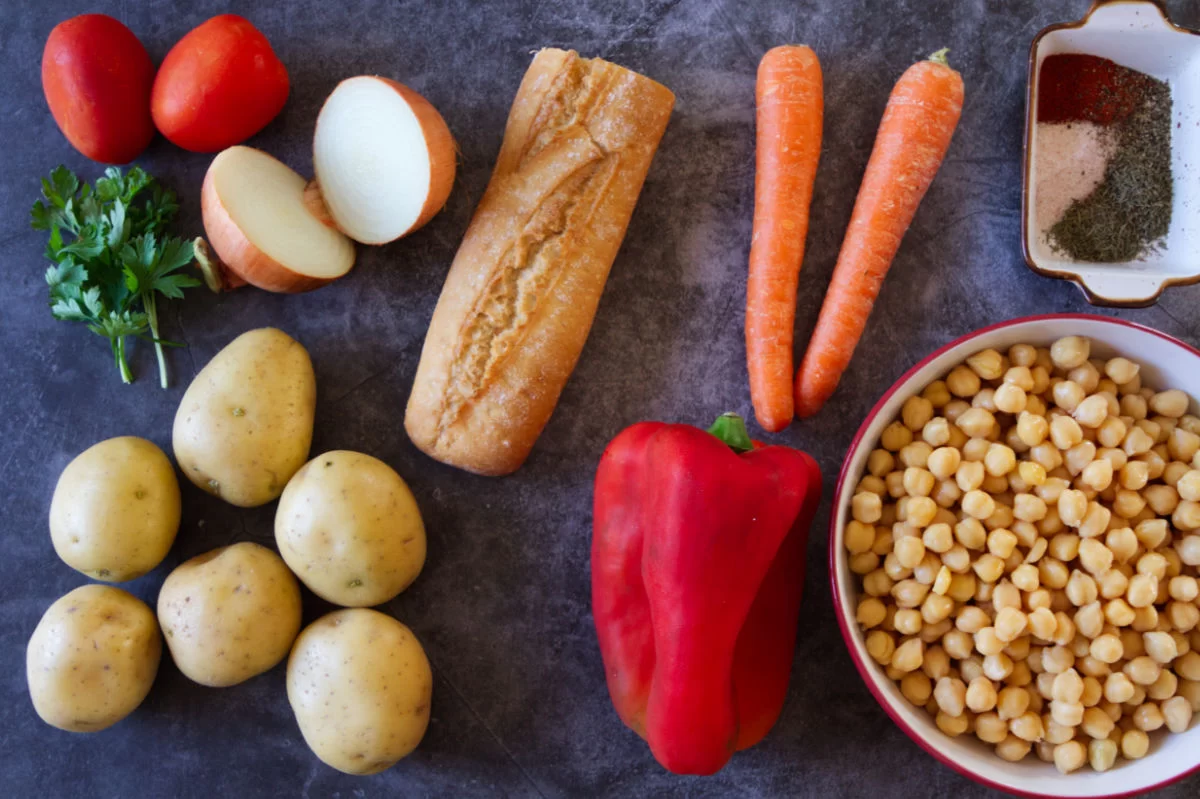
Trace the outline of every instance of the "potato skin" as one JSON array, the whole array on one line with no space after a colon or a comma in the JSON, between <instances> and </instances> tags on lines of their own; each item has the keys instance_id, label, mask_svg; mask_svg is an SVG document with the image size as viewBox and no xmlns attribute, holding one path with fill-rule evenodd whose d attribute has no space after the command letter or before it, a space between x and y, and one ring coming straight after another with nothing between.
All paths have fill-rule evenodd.
<instances>
[{"instance_id":1,"label":"potato skin","mask_svg":"<svg viewBox=\"0 0 1200 799\"><path fill-rule=\"evenodd\" d=\"M294 475L282 494L275 518L276 544L285 561L310 590L328 601L348 607L369 607L388 601L407 588L420 573L426 556L426 537L418 506L405 481L387 464L369 455L348 451L330 451L313 459Z\"/></svg>"},{"instance_id":2,"label":"potato skin","mask_svg":"<svg viewBox=\"0 0 1200 799\"><path fill-rule=\"evenodd\" d=\"M49 519L52 542L60 558L71 567L95 579L117 582L135 579L156 567L165 557L173 543L179 527L181 514L179 485L169 458L151 441L127 435L99 442L76 457L61 473L51 503Z\"/></svg>"},{"instance_id":3,"label":"potato skin","mask_svg":"<svg viewBox=\"0 0 1200 799\"><path fill-rule=\"evenodd\" d=\"M151 116L150 99L155 70L149 54L134 34L118 20L104 14L83 14L61 22L51 31L44 48L41 69L43 91L54 119L71 145L88 158L104 163L125 164L137 157L152 140L155 130Z\"/></svg>"},{"instance_id":4,"label":"potato skin","mask_svg":"<svg viewBox=\"0 0 1200 799\"><path fill-rule=\"evenodd\" d=\"M111 726L132 712L145 698L154 682L161 656L161 639L153 613L141 600L114 586L90 584L75 589L54 602L42 617L29 641L26 659L27 683L36 712L46 723L63 730L75 732L95 732Z\"/></svg>"},{"instance_id":5,"label":"potato skin","mask_svg":"<svg viewBox=\"0 0 1200 799\"><path fill-rule=\"evenodd\" d=\"M429 721L433 674L423 648L408 627L387 615L370 609L356 608L332 612L308 626L297 639L288 662L287 681L288 698L306 743L323 762L348 774L373 774L387 769L414 750L423 737Z\"/></svg>"},{"instance_id":6,"label":"potato skin","mask_svg":"<svg viewBox=\"0 0 1200 799\"><path fill-rule=\"evenodd\" d=\"M203 686L222 687L234 685L271 669L286 657L301 625L301 599L298 583L279 556L267 548L251 542L243 542L204 553L181 564L168 576L160 591L157 605L158 619L174 661L184 675Z\"/></svg>"},{"instance_id":7,"label":"potato skin","mask_svg":"<svg viewBox=\"0 0 1200 799\"><path fill-rule=\"evenodd\" d=\"M245 332L224 348L198 373L183 396L174 421L172 448L184 474L197 486L239 507L255 507L276 499L307 458L312 439L316 392L315 377L310 357L302 345L278 329L264 328Z\"/></svg>"}]
</instances>

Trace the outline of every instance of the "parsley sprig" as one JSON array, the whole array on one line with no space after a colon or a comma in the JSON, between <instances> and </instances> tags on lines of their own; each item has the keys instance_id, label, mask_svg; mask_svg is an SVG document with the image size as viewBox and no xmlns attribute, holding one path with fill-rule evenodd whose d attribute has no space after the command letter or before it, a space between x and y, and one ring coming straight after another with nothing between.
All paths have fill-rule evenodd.
<instances>
[{"instance_id":1,"label":"parsley sprig","mask_svg":"<svg viewBox=\"0 0 1200 799\"><path fill-rule=\"evenodd\" d=\"M112 166L92 186L82 182L67 168L59 165L42 184L43 200L36 201L30 214L33 229L50 231L45 255L53 263L46 271L51 311L57 320L85 322L91 331L108 339L117 368L126 384L133 380L126 356L126 337L148 338L154 343L162 388L168 385L163 346L178 346L159 337L157 295L170 299L182 298L184 289L202 284L182 269L194 260L192 243L164 234L179 209L174 195L141 169L133 166L126 174Z\"/></svg>"}]
</instances>

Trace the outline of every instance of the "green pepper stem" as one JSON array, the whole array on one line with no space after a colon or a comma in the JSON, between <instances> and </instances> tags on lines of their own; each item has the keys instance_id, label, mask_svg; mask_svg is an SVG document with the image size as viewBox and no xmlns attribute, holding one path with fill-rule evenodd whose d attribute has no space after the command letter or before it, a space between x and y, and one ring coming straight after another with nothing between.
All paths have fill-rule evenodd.
<instances>
[{"instance_id":1,"label":"green pepper stem","mask_svg":"<svg viewBox=\"0 0 1200 799\"><path fill-rule=\"evenodd\" d=\"M737 413L727 412L718 417L711 427L706 431L719 439L735 452L739 454L751 451L753 447L753 443L748 433L743 420Z\"/></svg>"}]
</instances>

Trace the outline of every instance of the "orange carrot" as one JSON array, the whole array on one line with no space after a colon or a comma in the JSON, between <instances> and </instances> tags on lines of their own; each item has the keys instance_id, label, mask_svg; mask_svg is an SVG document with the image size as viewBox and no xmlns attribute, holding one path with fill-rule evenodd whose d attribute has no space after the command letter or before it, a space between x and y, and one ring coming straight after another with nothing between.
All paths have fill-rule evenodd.
<instances>
[{"instance_id":1,"label":"orange carrot","mask_svg":"<svg viewBox=\"0 0 1200 799\"><path fill-rule=\"evenodd\" d=\"M816 55L808 46L779 46L765 53L758 70L756 91L757 113L757 153L755 209L750 253L745 330L747 359L752 401L759 424L768 431L779 432L793 420L793 336L798 282L805 246L811 198L821 146L823 115L822 72Z\"/></svg>"},{"instance_id":2,"label":"orange carrot","mask_svg":"<svg viewBox=\"0 0 1200 799\"><path fill-rule=\"evenodd\" d=\"M831 395L850 361L891 263L920 203L943 160L960 116L964 93L961 75L946 64L945 49L910 67L896 83L886 107L829 288L805 356L795 380L795 410L800 418L816 414Z\"/></svg>"}]
</instances>

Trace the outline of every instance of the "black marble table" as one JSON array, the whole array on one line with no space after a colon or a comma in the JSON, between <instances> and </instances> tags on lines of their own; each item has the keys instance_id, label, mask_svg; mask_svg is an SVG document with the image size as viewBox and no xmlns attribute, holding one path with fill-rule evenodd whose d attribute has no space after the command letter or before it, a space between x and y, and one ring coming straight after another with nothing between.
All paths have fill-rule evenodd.
<instances>
[{"instance_id":1,"label":"black marble table","mask_svg":"<svg viewBox=\"0 0 1200 799\"><path fill-rule=\"evenodd\" d=\"M1086 0L839 0L698 0L474 2L68 2L7 2L0 26L0 138L6 158L0 191L0 503L0 794L7 797L722 796L982 797L990 793L924 755L879 709L851 665L833 618L826 566L828 503L845 448L867 410L894 379L930 350L977 327L1027 313L1090 310L1074 286L1032 275L1019 255L1020 161L1028 45L1038 28L1083 13ZM42 724L29 702L24 675L24 645L46 606L86 580L57 560L48 535L47 512L56 477L72 456L99 439L126 434L145 436L169 451L171 422L182 391L199 367L238 333L275 325L301 340L313 355L319 386L314 451L357 448L386 460L412 485L429 530L429 561L415 585L385 608L417 631L436 673L432 719L424 744L409 758L378 777L352 778L322 765L304 745L286 700L282 666L233 689L207 689L186 681L167 657L145 704L121 724L96 735L67 734ZM589 609L588 566L592 473L605 443L627 424L647 418L706 424L719 411L751 412L745 376L742 314L753 195L753 91L756 63L766 48L803 41L819 52L826 80L825 135L799 303L797 333L802 342L812 328L889 89L910 62L943 46L966 80L966 104L950 153L905 240L852 365L826 411L772 439L812 451L826 473L826 502L811 533L804 607L788 704L770 737L710 779L680 778L665 773L609 706ZM39 84L40 49L54 23L84 11L107 11L130 25L157 61L182 34L217 12L243 13L265 32L291 73L292 94L283 113L251 142L306 173L311 167L311 130L322 99L341 78L364 72L393 76L423 93L443 113L462 150L456 186L445 210L417 235L381 248L365 248L348 278L306 296L280 296L249 289L219 297L198 291L166 311L164 335L189 345L169 353L173 387L158 388L151 349L134 347L135 384L120 384L103 340L52 319L45 304L43 239L26 221L40 178L59 162L93 178L99 170L69 147L50 118ZM526 467L504 480L473 477L431 461L409 444L401 420L428 322L449 263L489 176L512 98L533 50L546 45L569 47L643 71L673 89L679 98L577 370ZM239 510L184 484L184 522L167 561L127 588L151 603L173 565L216 546L247 539L273 545L272 507ZM199 186L211 157L183 152L159 137L139 161L181 194L180 232L200 233ZM1155 308L1117 314L1200 344L1200 287L1170 290ZM1178 22L1200 27L1200 6L1190 0L1169 1ZM1163 798L1200 795L1200 776L1162 791ZM306 622L329 609L306 592Z\"/></svg>"}]
</instances>

